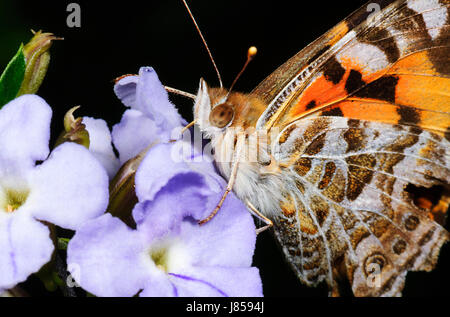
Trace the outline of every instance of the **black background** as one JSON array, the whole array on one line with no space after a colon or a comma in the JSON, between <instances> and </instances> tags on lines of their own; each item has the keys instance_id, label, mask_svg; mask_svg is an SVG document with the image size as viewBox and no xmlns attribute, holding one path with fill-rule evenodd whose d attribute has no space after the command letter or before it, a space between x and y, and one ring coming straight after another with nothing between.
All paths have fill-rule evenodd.
<instances>
[{"instance_id":1,"label":"black background","mask_svg":"<svg viewBox=\"0 0 450 317\"><path fill-rule=\"evenodd\" d=\"M76 114L103 118L112 126L120 120L124 108L113 92L113 79L123 74L137 73L140 66L153 66L164 84L195 94L200 77L204 77L211 86L219 85L213 67L197 33L181 1L175 0L141 1L44 1L0 0L0 68L4 67L22 42L28 41L31 37L30 29L52 32L59 36L64 37L64 41L55 42L52 48L52 59L46 79L38 94L45 98L54 110L52 126L54 136L62 130L62 117L67 110L76 105L82 106ZM193 0L188 3L209 45L222 76L225 86L229 86L244 63L248 46L256 45L259 53L236 85L236 90L248 92L287 59L362 5L366 1L311 1L201 0ZM289 268L269 233L265 232L258 237L254 263L261 271L265 296L327 296L327 287L309 288L301 285ZM447 244L442 250L437 268L431 273L420 272L408 273L404 296L429 295L449 295L448 287L450 260L450 248ZM66 24L67 15L66 8L70 2L81 4L81 28L69 28ZM170 96L188 122L192 119L192 101L178 96Z\"/></svg>"}]
</instances>

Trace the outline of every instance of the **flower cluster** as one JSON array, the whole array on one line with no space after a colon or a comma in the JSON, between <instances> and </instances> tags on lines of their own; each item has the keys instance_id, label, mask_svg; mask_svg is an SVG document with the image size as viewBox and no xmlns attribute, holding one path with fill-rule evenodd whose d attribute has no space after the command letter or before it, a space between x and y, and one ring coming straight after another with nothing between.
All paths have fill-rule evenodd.
<instances>
[{"instance_id":1,"label":"flower cluster","mask_svg":"<svg viewBox=\"0 0 450 317\"><path fill-rule=\"evenodd\" d=\"M50 233L49 223L68 229L76 230L89 220L99 216L105 211L108 201L108 177L103 167L83 146L72 143L65 143L57 147L49 154L50 122L52 111L45 101L36 95L23 95L4 106L0 111L0 194L0 289L7 289L25 280L32 273L36 272L51 259L54 248Z\"/></svg>"},{"instance_id":2,"label":"flower cluster","mask_svg":"<svg viewBox=\"0 0 450 317\"><path fill-rule=\"evenodd\" d=\"M139 201L133 209L133 218L136 223L136 229L132 229L116 218L106 214L88 223L76 232L68 247L68 262L74 270L74 276L78 273L77 280L82 287L93 294L104 296L132 296L139 293L140 296L261 296L261 286L257 269L251 267L252 256L255 243L255 229L251 218L244 209L241 202L234 197L227 199L222 212L208 224L199 227L198 221L202 219L213 209L220 198L223 182L216 177L213 170L206 167L193 168L186 163L167 163L167 157L170 157L173 145L167 144L160 144L150 149L136 173L136 191Z\"/></svg>"},{"instance_id":3,"label":"flower cluster","mask_svg":"<svg viewBox=\"0 0 450 317\"><path fill-rule=\"evenodd\" d=\"M197 160L203 154L185 141L170 142L173 130L182 128L186 123L169 100L165 89L152 68L143 66L137 75L123 77L114 85L114 92L127 108L121 120L110 131L105 121L88 117L75 119L71 109L64 120L65 129L54 147L50 148L50 124L52 109L42 98L34 94L19 94L0 109L0 226L0 292L13 288L47 265L53 266L54 258L59 255L60 232L63 228L68 242L65 259L71 276L82 289L97 296L262 296L262 287L258 269L251 266L256 237L253 221L245 206L231 192L217 216L203 226L198 224L215 208L223 193L226 183L217 172L211 160ZM66 281L58 282L61 287L67 287ZM188 154L180 149L192 147ZM119 158L114 153L113 146L118 150Z\"/></svg>"}]
</instances>

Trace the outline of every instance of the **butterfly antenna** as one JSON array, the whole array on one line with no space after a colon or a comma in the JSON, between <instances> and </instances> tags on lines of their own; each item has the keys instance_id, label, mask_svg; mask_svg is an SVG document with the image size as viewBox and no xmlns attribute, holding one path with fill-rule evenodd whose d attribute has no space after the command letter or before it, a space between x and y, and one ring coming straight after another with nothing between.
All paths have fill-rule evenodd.
<instances>
[{"instance_id":1,"label":"butterfly antenna","mask_svg":"<svg viewBox=\"0 0 450 317\"><path fill-rule=\"evenodd\" d=\"M220 73L214 60L210 50L207 44L205 39L202 34L196 21L190 9L185 0L182 0L182 1L188 12L197 30L209 55L211 61L214 67L217 74L218 79L220 84L220 88L223 88L223 85Z\"/></svg>"},{"instance_id":2,"label":"butterfly antenna","mask_svg":"<svg viewBox=\"0 0 450 317\"><path fill-rule=\"evenodd\" d=\"M251 46L248 50L247 54L247 58L245 63L241 70L235 78L231 85L227 95L227 99L235 84L240 77L242 75L249 63L257 53L257 49L255 46Z\"/></svg>"},{"instance_id":3,"label":"butterfly antenna","mask_svg":"<svg viewBox=\"0 0 450 317\"><path fill-rule=\"evenodd\" d=\"M174 88L168 86L164 86L165 90L170 93L175 94L188 98L195 100L196 99L196 95Z\"/></svg>"}]
</instances>

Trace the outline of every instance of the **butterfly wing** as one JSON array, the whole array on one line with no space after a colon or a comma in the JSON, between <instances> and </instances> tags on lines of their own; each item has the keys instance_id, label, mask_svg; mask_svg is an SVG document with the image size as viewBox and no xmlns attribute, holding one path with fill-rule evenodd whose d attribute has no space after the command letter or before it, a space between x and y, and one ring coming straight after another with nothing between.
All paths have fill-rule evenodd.
<instances>
[{"instance_id":1,"label":"butterfly wing","mask_svg":"<svg viewBox=\"0 0 450 317\"><path fill-rule=\"evenodd\" d=\"M449 38L448 11L449 1L401 0L389 5L352 29L351 25L363 17L367 7L365 6L330 31L315 44L309 46L284 65L279 69L292 68L279 82L283 84L271 84L280 76L272 75L255 89L254 93L262 96L269 105L258 122L258 127L269 129L275 126L282 127L300 118L313 115L334 115L393 123L405 123L417 125L445 135L448 125L450 97ZM263 94L270 87L274 88ZM312 58L308 57L315 52Z\"/></svg>"},{"instance_id":2,"label":"butterfly wing","mask_svg":"<svg viewBox=\"0 0 450 317\"><path fill-rule=\"evenodd\" d=\"M280 214L274 219L275 232L289 261L303 282L313 286L324 280L335 290L339 277L346 276L351 283L354 294L359 296L400 295L407 270L431 270L436 263L441 245L449 239L448 232L442 227L449 202L450 134L449 1L401 0L390 4L380 3L381 11L369 16L367 6L363 7L294 57L257 87L254 92L270 104L256 125L260 128L282 131L274 142L273 154L285 173L296 179L297 189L285 191Z\"/></svg>"},{"instance_id":3,"label":"butterfly wing","mask_svg":"<svg viewBox=\"0 0 450 317\"><path fill-rule=\"evenodd\" d=\"M430 206L421 205L414 193L436 192L436 202L441 201L444 188L450 181L449 167L450 142L432 132L422 131L403 125L396 125L331 116L327 117L301 119L291 124L279 138L274 149L274 155L283 167L283 174L295 180L296 189L289 188L282 194L286 198L281 207L282 212L274 219L275 232L290 262L302 280L310 286L324 280L332 287L336 287L338 278L345 277L351 282L354 294L359 296L400 295L407 270L430 270L436 262L440 247L450 237L442 225L449 201Z\"/></svg>"}]
</instances>

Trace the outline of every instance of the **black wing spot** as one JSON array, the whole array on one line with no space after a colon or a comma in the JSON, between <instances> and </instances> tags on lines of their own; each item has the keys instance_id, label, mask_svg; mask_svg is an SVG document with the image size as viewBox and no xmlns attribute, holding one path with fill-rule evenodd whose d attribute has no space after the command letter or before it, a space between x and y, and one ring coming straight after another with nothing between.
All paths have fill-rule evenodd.
<instances>
[{"instance_id":1,"label":"black wing spot","mask_svg":"<svg viewBox=\"0 0 450 317\"><path fill-rule=\"evenodd\" d=\"M365 98L369 98L383 100L391 103L395 103L395 98L396 88L399 78L395 76L386 76L378 79L370 83L365 87L359 91L355 92L354 96Z\"/></svg>"},{"instance_id":2,"label":"black wing spot","mask_svg":"<svg viewBox=\"0 0 450 317\"><path fill-rule=\"evenodd\" d=\"M447 128L444 135L446 139L446 140L450 141L450 127L447 127Z\"/></svg>"},{"instance_id":3,"label":"black wing spot","mask_svg":"<svg viewBox=\"0 0 450 317\"><path fill-rule=\"evenodd\" d=\"M339 107L336 107L329 110L323 111L321 115L322 116L337 116L342 117L343 115L343 113Z\"/></svg>"},{"instance_id":4,"label":"black wing spot","mask_svg":"<svg viewBox=\"0 0 450 317\"><path fill-rule=\"evenodd\" d=\"M324 68L324 75L326 79L326 80L330 81L334 84L335 84L339 83L342 79L345 73L345 68L343 68L341 64L337 61L336 57L334 57L328 61Z\"/></svg>"},{"instance_id":5,"label":"black wing spot","mask_svg":"<svg viewBox=\"0 0 450 317\"><path fill-rule=\"evenodd\" d=\"M347 79L345 86L346 91L350 94L361 88L366 84L362 79L362 74L358 71L352 69Z\"/></svg>"},{"instance_id":6,"label":"black wing spot","mask_svg":"<svg viewBox=\"0 0 450 317\"><path fill-rule=\"evenodd\" d=\"M314 109L313 108L317 105L315 100L313 100L307 104L305 108L306 108L306 110Z\"/></svg>"},{"instance_id":7,"label":"black wing spot","mask_svg":"<svg viewBox=\"0 0 450 317\"><path fill-rule=\"evenodd\" d=\"M416 124L420 122L420 114L415 108L399 105L396 110L397 112L400 116L399 124Z\"/></svg>"}]
</instances>

